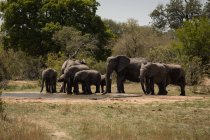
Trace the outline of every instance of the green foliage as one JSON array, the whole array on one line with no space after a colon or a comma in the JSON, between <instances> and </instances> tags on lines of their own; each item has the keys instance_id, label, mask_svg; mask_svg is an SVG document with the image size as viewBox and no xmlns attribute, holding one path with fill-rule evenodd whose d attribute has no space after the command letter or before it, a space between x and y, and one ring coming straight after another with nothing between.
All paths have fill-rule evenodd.
<instances>
[{"instance_id":1,"label":"green foliage","mask_svg":"<svg viewBox=\"0 0 210 140\"><path fill-rule=\"evenodd\" d=\"M210 59L210 23L209 19L205 18L200 18L202 19L195 19L190 21L186 21L184 24L184 26L176 31L178 39L180 40L182 44L181 48L184 52L186 55L195 57L194 56L202 58L202 63L205 64L209 63Z\"/></svg>"},{"instance_id":2,"label":"green foliage","mask_svg":"<svg viewBox=\"0 0 210 140\"><path fill-rule=\"evenodd\" d=\"M188 85L193 85L198 84L202 77L203 71L201 58L197 57L190 57L181 53L179 49L179 45L181 44L173 44L175 45L166 46L162 46L151 49L147 56L148 60L152 61L153 62L170 63L179 64L184 68L186 75L186 81Z\"/></svg>"},{"instance_id":3,"label":"green foliage","mask_svg":"<svg viewBox=\"0 0 210 140\"><path fill-rule=\"evenodd\" d=\"M96 36L99 41L98 46L101 50L97 54L98 59L102 59L103 55L103 51L106 51L104 55L107 55L109 50L106 50L104 47L107 43L111 35L107 28L104 25L100 17L96 15L96 11L99 4L96 0L33 0L11 0L7 1L0 1L0 7L1 17L3 21L1 29L4 33L3 43L5 48L12 48L15 50L21 50L26 52L31 55L35 56L40 55L45 55L49 52L60 52L60 46L56 45L52 40L52 36L55 31L61 29L62 26L72 26L83 33L88 33Z\"/></svg>"},{"instance_id":4,"label":"green foliage","mask_svg":"<svg viewBox=\"0 0 210 140\"><path fill-rule=\"evenodd\" d=\"M42 63L42 59L40 58L33 57L29 56L25 53L21 51L14 52L14 51L10 49L11 50L5 51L4 50L0 52L0 58L2 66L0 69L1 70L1 74L2 80L9 79L15 79L13 80L22 79L35 79L39 78L39 71L43 64Z\"/></svg>"},{"instance_id":5,"label":"green foliage","mask_svg":"<svg viewBox=\"0 0 210 140\"><path fill-rule=\"evenodd\" d=\"M96 57L96 55L95 55L98 48L97 48L96 44L98 43L96 39L92 36L89 34L84 34L80 31L72 27L63 27L62 29L56 32L55 33L53 36L53 40L59 45L61 46L61 51L67 56L74 58L80 53L93 56L94 57Z\"/></svg>"},{"instance_id":6,"label":"green foliage","mask_svg":"<svg viewBox=\"0 0 210 140\"><path fill-rule=\"evenodd\" d=\"M49 53L46 61L46 66L54 69L59 73L61 73L61 69L62 65L67 58L63 55L65 54L59 53L60 54Z\"/></svg>"},{"instance_id":7,"label":"green foliage","mask_svg":"<svg viewBox=\"0 0 210 140\"><path fill-rule=\"evenodd\" d=\"M121 54L126 55L130 57L144 57L150 48L156 47L160 45L165 45L171 42L171 36L169 33L163 34L158 33L155 31L150 27L142 27L137 24L137 21L131 19L126 23L124 25L124 31L120 38L118 39L114 45L113 52L114 55L118 55Z\"/></svg>"},{"instance_id":8,"label":"green foliage","mask_svg":"<svg viewBox=\"0 0 210 140\"><path fill-rule=\"evenodd\" d=\"M201 1L199 0L170 0L170 2L168 4L164 5L163 4L159 5L151 12L150 17L151 17L153 21L152 23L155 28L160 30L164 30L168 28L168 27L172 29L176 29L182 26L184 21L187 21L192 19L196 17L202 16L203 14Z\"/></svg>"}]
</instances>

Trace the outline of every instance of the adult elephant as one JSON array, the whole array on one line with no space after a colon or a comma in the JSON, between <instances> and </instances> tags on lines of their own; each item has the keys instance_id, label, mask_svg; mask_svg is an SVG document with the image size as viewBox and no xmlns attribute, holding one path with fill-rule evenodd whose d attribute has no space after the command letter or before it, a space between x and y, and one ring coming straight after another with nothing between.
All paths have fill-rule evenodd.
<instances>
[{"instance_id":1,"label":"adult elephant","mask_svg":"<svg viewBox=\"0 0 210 140\"><path fill-rule=\"evenodd\" d=\"M67 59L63 64L61 68L61 75L63 75L66 68L67 69L69 67L74 66L72 65L77 65L86 64L83 58L83 60L69 59ZM63 82L62 86L61 87L60 92L64 92L64 94L66 89L63 87L66 87L66 82L61 80L59 80Z\"/></svg>"},{"instance_id":2,"label":"adult elephant","mask_svg":"<svg viewBox=\"0 0 210 140\"><path fill-rule=\"evenodd\" d=\"M140 75L139 77L141 81L141 85L143 90L145 93L145 94L150 94L154 95L154 84L157 84L159 89L158 95L165 95L167 94L166 87L170 84L176 85L180 86L181 90L181 94L179 95L185 96L185 84L186 86L185 79L185 73L181 66L179 65L170 64L154 63L147 63L146 65L142 65L140 71ZM143 83L145 78L149 79L149 84L146 84L146 87L147 91L145 92L145 90L144 83Z\"/></svg>"},{"instance_id":3,"label":"adult elephant","mask_svg":"<svg viewBox=\"0 0 210 140\"><path fill-rule=\"evenodd\" d=\"M61 77L57 80L59 81L63 81L67 83L67 94L71 94L72 93L72 89L74 77L77 72L84 70L88 70L90 68L86 65L82 64L78 65L74 65L65 69L64 72L64 74L60 76Z\"/></svg>"},{"instance_id":4,"label":"adult elephant","mask_svg":"<svg viewBox=\"0 0 210 140\"><path fill-rule=\"evenodd\" d=\"M120 93L125 93L124 88L124 84L125 80L128 80L134 82L140 82L139 77L140 72L139 72L141 65L142 64L146 64L147 62L148 61L143 58L128 58L127 56L121 55L117 55L119 56L112 56L107 58L106 78L106 91L103 93L111 93L111 76L113 71L115 71L117 75L117 92Z\"/></svg>"},{"instance_id":5,"label":"adult elephant","mask_svg":"<svg viewBox=\"0 0 210 140\"><path fill-rule=\"evenodd\" d=\"M78 84L79 82L82 83L82 87L83 93L92 94L91 87L91 85L95 85L96 86L96 90L95 93L100 93L100 87L101 79L101 75L98 71L94 70L83 70L78 72L77 72L74 77L74 93L77 94L79 93L79 88Z\"/></svg>"},{"instance_id":6,"label":"adult elephant","mask_svg":"<svg viewBox=\"0 0 210 140\"><path fill-rule=\"evenodd\" d=\"M40 92L44 91L43 90L44 84L45 82L46 92L50 93L54 93L56 92L56 88L57 74L56 70L55 70L51 68L48 68L42 71L42 79L41 90Z\"/></svg>"}]
</instances>

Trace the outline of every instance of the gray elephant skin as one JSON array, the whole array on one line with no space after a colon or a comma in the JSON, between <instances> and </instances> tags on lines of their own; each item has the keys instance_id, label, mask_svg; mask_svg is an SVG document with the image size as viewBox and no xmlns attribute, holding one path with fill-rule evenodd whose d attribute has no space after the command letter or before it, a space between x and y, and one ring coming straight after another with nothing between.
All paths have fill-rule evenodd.
<instances>
[{"instance_id":1,"label":"gray elephant skin","mask_svg":"<svg viewBox=\"0 0 210 140\"><path fill-rule=\"evenodd\" d=\"M43 90L44 85L45 83L46 91L46 92L51 93L55 93L56 91L56 85L57 77L57 73L54 69L50 68L48 68L42 71L42 78L41 76L42 80L41 86L41 90L40 92L44 91Z\"/></svg>"},{"instance_id":2,"label":"gray elephant skin","mask_svg":"<svg viewBox=\"0 0 210 140\"><path fill-rule=\"evenodd\" d=\"M72 92L73 82L75 74L79 71L85 70L89 70L89 67L87 65L81 64L79 65L74 65L65 69L64 72L64 74L59 77L58 81L65 81L63 82L67 83L67 94L71 94ZM64 89L66 89L65 85L64 84Z\"/></svg>"},{"instance_id":3,"label":"gray elephant skin","mask_svg":"<svg viewBox=\"0 0 210 140\"><path fill-rule=\"evenodd\" d=\"M64 74L64 70L68 68L69 67L74 66L72 65L77 65L86 64L84 60L69 59L67 59L63 64L61 68L61 74L63 75ZM61 80L58 82L63 82L62 86L61 87L60 92L64 92L65 94L66 90L64 87L66 87L66 83L63 79L63 81Z\"/></svg>"},{"instance_id":4,"label":"gray elephant skin","mask_svg":"<svg viewBox=\"0 0 210 140\"><path fill-rule=\"evenodd\" d=\"M147 62L148 61L143 58L129 58L126 56L122 55L120 55L116 56L108 57L107 60L106 79L106 91L103 93L111 93L111 76L113 71L115 71L117 75L117 92L120 93L125 93L124 88L124 84L125 80L128 80L134 82L140 82L139 77L140 72L141 64L146 64Z\"/></svg>"},{"instance_id":5,"label":"gray elephant skin","mask_svg":"<svg viewBox=\"0 0 210 140\"><path fill-rule=\"evenodd\" d=\"M140 71L140 75L139 77L141 81L142 90L143 90L145 94L150 94L154 95L154 84L157 84L159 90L158 95L167 95L166 87L170 84L180 86L181 90L181 96L185 96L185 84L186 86L185 77L185 73L183 69L180 65L169 64L157 63L147 63L146 65L142 65ZM144 83L144 78L149 79L149 84L145 84L147 89L145 92Z\"/></svg>"},{"instance_id":6,"label":"gray elephant skin","mask_svg":"<svg viewBox=\"0 0 210 140\"><path fill-rule=\"evenodd\" d=\"M74 93L77 94L79 93L78 83L82 83L82 89L84 94L92 94L91 87L91 85L95 85L96 86L96 90L95 93L100 93L100 86L101 80L101 76L99 72L95 70L84 70L80 71L75 74L74 81Z\"/></svg>"},{"instance_id":7,"label":"gray elephant skin","mask_svg":"<svg viewBox=\"0 0 210 140\"><path fill-rule=\"evenodd\" d=\"M104 86L106 86L106 74L102 74L104 75L101 75L101 83L100 81L101 90L102 94L104 91Z\"/></svg>"}]
</instances>

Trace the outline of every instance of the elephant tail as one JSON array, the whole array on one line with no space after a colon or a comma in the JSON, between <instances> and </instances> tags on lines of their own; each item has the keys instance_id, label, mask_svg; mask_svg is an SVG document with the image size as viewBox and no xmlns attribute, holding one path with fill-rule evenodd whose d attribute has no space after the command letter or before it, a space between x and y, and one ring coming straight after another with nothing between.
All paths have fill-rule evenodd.
<instances>
[{"instance_id":1,"label":"elephant tail","mask_svg":"<svg viewBox=\"0 0 210 140\"><path fill-rule=\"evenodd\" d=\"M42 79L41 88L40 93L42 93L44 85L44 79Z\"/></svg>"}]
</instances>

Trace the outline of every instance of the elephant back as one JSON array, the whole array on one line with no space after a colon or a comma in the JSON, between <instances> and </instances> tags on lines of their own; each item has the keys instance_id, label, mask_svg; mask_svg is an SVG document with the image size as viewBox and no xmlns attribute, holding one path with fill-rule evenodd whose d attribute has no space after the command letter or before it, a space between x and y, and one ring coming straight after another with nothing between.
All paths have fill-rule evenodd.
<instances>
[{"instance_id":1,"label":"elephant back","mask_svg":"<svg viewBox=\"0 0 210 140\"><path fill-rule=\"evenodd\" d=\"M168 78L168 82L172 84L177 84L181 81L179 80L185 80L185 73L183 69L180 65L170 64L165 64L165 66L167 69Z\"/></svg>"},{"instance_id":2,"label":"elephant back","mask_svg":"<svg viewBox=\"0 0 210 140\"><path fill-rule=\"evenodd\" d=\"M48 78L57 77L57 71L51 68L48 68L42 71L42 78Z\"/></svg>"},{"instance_id":3,"label":"elephant back","mask_svg":"<svg viewBox=\"0 0 210 140\"><path fill-rule=\"evenodd\" d=\"M79 71L85 70L89 70L89 67L87 65L81 64L79 65L74 65L70 67L69 67L65 70L64 74L66 74L66 77L74 78L75 74Z\"/></svg>"},{"instance_id":4,"label":"elephant back","mask_svg":"<svg viewBox=\"0 0 210 140\"><path fill-rule=\"evenodd\" d=\"M72 59L67 59L63 64L61 70L62 75L63 74L65 69L74 65L79 65L83 63L83 60L82 62L78 60Z\"/></svg>"}]
</instances>

